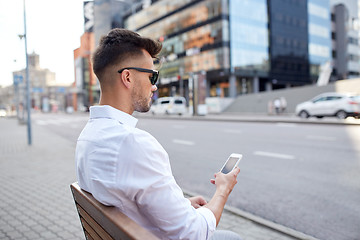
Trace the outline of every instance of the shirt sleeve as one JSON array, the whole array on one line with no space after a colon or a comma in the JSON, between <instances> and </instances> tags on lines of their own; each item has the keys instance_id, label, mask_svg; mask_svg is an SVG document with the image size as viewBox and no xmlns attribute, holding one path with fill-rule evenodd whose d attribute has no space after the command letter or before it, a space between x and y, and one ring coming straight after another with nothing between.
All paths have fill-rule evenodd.
<instances>
[{"instance_id":1,"label":"shirt sleeve","mask_svg":"<svg viewBox=\"0 0 360 240\"><path fill-rule=\"evenodd\" d=\"M172 174L167 153L151 134L143 133L141 134L132 134L127 144L129 144L127 153L131 153L130 156L127 174L131 175L126 179L136 179L135 182L127 183L133 186L126 194L133 201L135 201L140 211L154 226L154 231L160 231L159 235L163 236L167 239L209 239L216 228L216 220L214 214L208 209L204 207L196 209L192 207L190 201L183 196L183 192L177 184Z\"/></svg>"}]
</instances>

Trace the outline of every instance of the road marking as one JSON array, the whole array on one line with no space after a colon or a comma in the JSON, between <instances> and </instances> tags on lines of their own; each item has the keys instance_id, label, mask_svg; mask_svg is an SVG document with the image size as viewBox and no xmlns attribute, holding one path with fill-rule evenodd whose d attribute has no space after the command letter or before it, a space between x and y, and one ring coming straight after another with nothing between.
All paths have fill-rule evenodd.
<instances>
[{"instance_id":1,"label":"road marking","mask_svg":"<svg viewBox=\"0 0 360 240\"><path fill-rule=\"evenodd\" d=\"M305 137L308 139L316 140L327 141L336 141L336 138L335 137L323 136L309 135Z\"/></svg>"},{"instance_id":2,"label":"road marking","mask_svg":"<svg viewBox=\"0 0 360 240\"><path fill-rule=\"evenodd\" d=\"M185 129L185 126L183 125L172 125L173 128L178 129Z\"/></svg>"},{"instance_id":3,"label":"road marking","mask_svg":"<svg viewBox=\"0 0 360 240\"><path fill-rule=\"evenodd\" d=\"M49 119L47 120L46 120L48 124L59 125L64 125L61 123L56 119Z\"/></svg>"},{"instance_id":4,"label":"road marking","mask_svg":"<svg viewBox=\"0 0 360 240\"><path fill-rule=\"evenodd\" d=\"M60 123L66 123L73 122L76 120L74 119L60 118L55 120Z\"/></svg>"},{"instance_id":5,"label":"road marking","mask_svg":"<svg viewBox=\"0 0 360 240\"><path fill-rule=\"evenodd\" d=\"M49 124L45 121L41 120L37 120L35 121L37 125L47 125Z\"/></svg>"},{"instance_id":6,"label":"road marking","mask_svg":"<svg viewBox=\"0 0 360 240\"><path fill-rule=\"evenodd\" d=\"M295 156L291 155L276 153L260 151L255 151L253 154L255 155L269 157L285 159L295 159Z\"/></svg>"},{"instance_id":7,"label":"road marking","mask_svg":"<svg viewBox=\"0 0 360 240\"><path fill-rule=\"evenodd\" d=\"M230 133L239 134L244 132L242 130L230 129L224 129L223 131L226 133Z\"/></svg>"},{"instance_id":8,"label":"road marking","mask_svg":"<svg viewBox=\"0 0 360 240\"><path fill-rule=\"evenodd\" d=\"M191 146L195 145L196 144L192 141L183 140L177 139L173 139L172 142L178 144L186 145Z\"/></svg>"},{"instance_id":9,"label":"road marking","mask_svg":"<svg viewBox=\"0 0 360 240\"><path fill-rule=\"evenodd\" d=\"M296 127L296 124L294 123L284 123L280 122L276 124L278 127Z\"/></svg>"}]
</instances>

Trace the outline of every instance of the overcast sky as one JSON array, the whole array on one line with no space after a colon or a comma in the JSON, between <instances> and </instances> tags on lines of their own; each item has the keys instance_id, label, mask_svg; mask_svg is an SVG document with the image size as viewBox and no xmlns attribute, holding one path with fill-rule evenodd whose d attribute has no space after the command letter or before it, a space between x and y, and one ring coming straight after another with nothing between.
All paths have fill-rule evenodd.
<instances>
[{"instance_id":1,"label":"overcast sky","mask_svg":"<svg viewBox=\"0 0 360 240\"><path fill-rule=\"evenodd\" d=\"M74 80L73 50L80 46L80 38L84 31L83 22L83 0L25 0L26 8L28 47L28 53L34 52L40 55L40 68L46 68L56 73L56 82L62 84L71 84ZM13 81L11 72L25 68L25 53L24 40L20 40L18 35L24 33L23 9L23 0L12 0L8 1L0 0L0 86L11 85Z\"/></svg>"}]
</instances>

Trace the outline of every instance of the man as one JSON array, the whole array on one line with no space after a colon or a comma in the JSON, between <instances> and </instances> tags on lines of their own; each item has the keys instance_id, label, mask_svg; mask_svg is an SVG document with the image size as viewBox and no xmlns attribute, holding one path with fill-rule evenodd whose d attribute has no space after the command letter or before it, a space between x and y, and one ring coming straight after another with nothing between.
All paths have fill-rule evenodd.
<instances>
[{"instance_id":1,"label":"man","mask_svg":"<svg viewBox=\"0 0 360 240\"><path fill-rule=\"evenodd\" d=\"M214 196L208 203L201 196L188 199L184 198L181 189L176 183L172 174L167 153L152 135L146 132L136 128L137 119L131 116L134 111L143 112L150 111L152 93L157 90L156 83L159 73L154 69L153 60L161 50L161 44L131 31L123 29L114 29L102 38L98 47L93 56L93 69L100 82L101 94L99 106L90 107L90 119L78 139L76 150L77 178L81 188L91 193L98 200L106 205L116 206L130 218L162 239L208 239L212 236L219 221L225 204L230 193L237 182L236 178L241 169L237 168L228 174L217 173L211 182L217 186ZM216 231L215 235L221 238L223 233Z\"/></svg>"}]
</instances>

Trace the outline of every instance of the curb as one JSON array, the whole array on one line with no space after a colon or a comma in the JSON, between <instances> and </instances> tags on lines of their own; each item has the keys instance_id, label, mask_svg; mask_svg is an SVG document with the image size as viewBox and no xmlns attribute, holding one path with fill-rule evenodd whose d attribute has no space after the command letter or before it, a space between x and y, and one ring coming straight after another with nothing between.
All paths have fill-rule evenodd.
<instances>
[{"instance_id":1,"label":"curb","mask_svg":"<svg viewBox=\"0 0 360 240\"><path fill-rule=\"evenodd\" d=\"M224 209L232 214L249 220L258 224L262 226L273 230L298 239L305 240L319 240L319 239L295 230L276 223L270 221L237 208L225 205ZM183 189L184 196L185 195L190 197L200 195Z\"/></svg>"},{"instance_id":2,"label":"curb","mask_svg":"<svg viewBox=\"0 0 360 240\"><path fill-rule=\"evenodd\" d=\"M337 125L356 126L360 126L360 120L344 120L332 121L314 120L310 119L305 120L286 118L283 117L278 119L269 117L257 116L253 116L249 117L245 116L216 115L204 116L176 116L156 115L136 114L135 115L136 118L158 119L175 120L184 120L189 121L193 120L202 121L213 121L236 122L240 122L263 123L284 123L305 124L309 124L332 125Z\"/></svg>"},{"instance_id":3,"label":"curb","mask_svg":"<svg viewBox=\"0 0 360 240\"><path fill-rule=\"evenodd\" d=\"M260 217L244 211L240 209L233 207L229 206L225 206L225 210L226 210L234 214L239 216L250 220L265 227L269 228L282 233L298 239L307 240L320 240L309 235L303 233L284 226L270 221L262 218Z\"/></svg>"}]
</instances>

